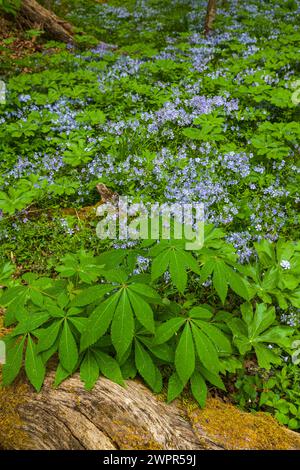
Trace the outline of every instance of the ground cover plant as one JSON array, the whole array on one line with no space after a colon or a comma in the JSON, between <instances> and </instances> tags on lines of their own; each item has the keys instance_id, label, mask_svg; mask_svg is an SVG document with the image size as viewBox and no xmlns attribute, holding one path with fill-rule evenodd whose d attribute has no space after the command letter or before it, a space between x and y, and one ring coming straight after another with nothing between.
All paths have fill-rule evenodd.
<instances>
[{"instance_id":1,"label":"ground cover plant","mask_svg":"<svg viewBox=\"0 0 300 470\"><path fill-rule=\"evenodd\" d=\"M299 90L300 2L295 0L238 2L234 0L220 2L213 33L206 37L202 34L206 2L193 0L163 1L111 1L102 4L92 1L52 2L51 7L87 34L78 36L77 46L48 41L43 43L43 51L12 61L3 51L0 76L6 85L6 101L0 105L0 258L0 306L5 310L5 326L12 329L6 338L7 360L2 372L4 386L13 382L23 367L35 390L40 391L49 362L56 361L56 386L78 369L87 389L92 388L100 374L124 385L124 380L139 375L154 392L164 392L169 401L190 391L201 407L212 387L246 409L267 411L294 430L300 430L299 368L300 314L299 172ZM182 241L98 240L94 207L100 199L95 187L101 182L133 203L205 203L205 244L200 250L186 251ZM104 46L100 40L118 45L117 51ZM39 34L33 31L28 36L39 38Z\"/></svg>"}]
</instances>

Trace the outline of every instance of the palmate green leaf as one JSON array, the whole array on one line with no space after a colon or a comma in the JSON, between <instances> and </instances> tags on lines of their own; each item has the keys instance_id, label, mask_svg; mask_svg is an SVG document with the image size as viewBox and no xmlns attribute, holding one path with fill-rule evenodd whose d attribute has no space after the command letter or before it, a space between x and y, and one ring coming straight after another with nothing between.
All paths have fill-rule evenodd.
<instances>
[{"instance_id":1,"label":"palmate green leaf","mask_svg":"<svg viewBox=\"0 0 300 470\"><path fill-rule=\"evenodd\" d=\"M167 271L169 264L169 254L168 250L165 250L155 258L153 259L151 269L151 275L152 281L153 281L160 277Z\"/></svg>"},{"instance_id":2,"label":"palmate green leaf","mask_svg":"<svg viewBox=\"0 0 300 470\"><path fill-rule=\"evenodd\" d=\"M153 288L146 284L140 283L131 283L129 287L131 291L133 291L142 297L146 298L148 302L155 303L160 303L161 299L159 295Z\"/></svg>"},{"instance_id":3,"label":"palmate green leaf","mask_svg":"<svg viewBox=\"0 0 300 470\"><path fill-rule=\"evenodd\" d=\"M174 335L185 322L185 319L180 317L175 317L177 318L173 318L162 324L157 328L155 337L153 343L155 345L163 344L163 343L167 342L170 338L174 336Z\"/></svg>"},{"instance_id":4,"label":"palmate green leaf","mask_svg":"<svg viewBox=\"0 0 300 470\"><path fill-rule=\"evenodd\" d=\"M91 390L94 386L96 382L99 377L99 366L96 358L93 352L89 349L86 352L80 367L80 377L83 382L84 382L86 391L87 390Z\"/></svg>"},{"instance_id":5,"label":"palmate green leaf","mask_svg":"<svg viewBox=\"0 0 300 470\"><path fill-rule=\"evenodd\" d=\"M226 336L218 327L210 323L199 320L194 321L200 329L204 332L213 343L218 353L224 354L228 354L232 353L232 349L230 340Z\"/></svg>"},{"instance_id":6,"label":"palmate green leaf","mask_svg":"<svg viewBox=\"0 0 300 470\"><path fill-rule=\"evenodd\" d=\"M242 298L246 300L250 300L250 295L249 293L247 284L243 278L229 266L226 266L226 272L227 270L226 277L229 285L234 292Z\"/></svg>"},{"instance_id":7,"label":"palmate green leaf","mask_svg":"<svg viewBox=\"0 0 300 470\"><path fill-rule=\"evenodd\" d=\"M197 353L201 363L208 369L217 375L221 367L219 361L217 350L212 342L206 334L199 329L195 324L192 324L192 330L196 348Z\"/></svg>"},{"instance_id":8,"label":"palmate green leaf","mask_svg":"<svg viewBox=\"0 0 300 470\"><path fill-rule=\"evenodd\" d=\"M55 388L57 387L73 373L64 369L61 363L59 363L56 372L54 382L54 384L53 384Z\"/></svg>"},{"instance_id":9,"label":"palmate green leaf","mask_svg":"<svg viewBox=\"0 0 300 470\"><path fill-rule=\"evenodd\" d=\"M134 319L133 312L126 288L121 293L120 299L116 308L111 327L111 335L112 343L117 353L120 357L125 354L128 349L133 341L134 331Z\"/></svg>"},{"instance_id":10,"label":"palmate green leaf","mask_svg":"<svg viewBox=\"0 0 300 470\"><path fill-rule=\"evenodd\" d=\"M38 336L39 342L38 340L37 351L39 353L48 350L53 344L56 340L59 334L61 328L62 320L58 320L53 322L50 326L46 328L41 331L40 332Z\"/></svg>"},{"instance_id":11,"label":"palmate green leaf","mask_svg":"<svg viewBox=\"0 0 300 470\"><path fill-rule=\"evenodd\" d=\"M102 299L106 293L110 292L113 288L113 286L109 285L94 285L96 286L89 287L80 292L72 301L70 304L70 307L80 307L88 305Z\"/></svg>"},{"instance_id":12,"label":"palmate green leaf","mask_svg":"<svg viewBox=\"0 0 300 470\"><path fill-rule=\"evenodd\" d=\"M259 367L268 370L270 369L272 364L276 364L279 365L283 362L282 361L281 357L277 354L276 354L265 346L261 344L256 344L255 343L254 348L256 354Z\"/></svg>"},{"instance_id":13,"label":"palmate green leaf","mask_svg":"<svg viewBox=\"0 0 300 470\"><path fill-rule=\"evenodd\" d=\"M24 336L21 341L17 340L12 347L7 347L6 358L6 362L3 366L2 373L2 381L4 386L10 385L14 380L17 376L22 366L23 354L24 347L26 336Z\"/></svg>"},{"instance_id":14,"label":"palmate green leaf","mask_svg":"<svg viewBox=\"0 0 300 470\"><path fill-rule=\"evenodd\" d=\"M182 264L182 260L180 256L180 251L179 253L174 250L171 250L169 257L169 267L171 278L173 283L181 293L183 293L186 287L187 283L187 274L185 268L186 267Z\"/></svg>"},{"instance_id":15,"label":"palmate green leaf","mask_svg":"<svg viewBox=\"0 0 300 470\"><path fill-rule=\"evenodd\" d=\"M158 392L162 389L157 387L158 383L158 374L160 374L152 359L150 355L144 348L140 342L136 338L135 343L135 363L138 371L141 376L150 387L153 391ZM163 382L160 380L159 385Z\"/></svg>"},{"instance_id":16,"label":"palmate green leaf","mask_svg":"<svg viewBox=\"0 0 300 470\"><path fill-rule=\"evenodd\" d=\"M168 385L167 400L169 404L171 402L180 395L183 390L186 384L182 382L180 378L176 372L173 372L169 379Z\"/></svg>"},{"instance_id":17,"label":"palmate green leaf","mask_svg":"<svg viewBox=\"0 0 300 470\"><path fill-rule=\"evenodd\" d=\"M77 344L69 325L68 321L66 319L64 322L59 344L59 358L63 368L69 372L72 372L77 364L78 360L78 353Z\"/></svg>"},{"instance_id":18,"label":"palmate green leaf","mask_svg":"<svg viewBox=\"0 0 300 470\"><path fill-rule=\"evenodd\" d=\"M36 391L40 391L44 380L46 370L42 360L41 355L37 353L36 345L33 341L30 335L28 337L25 358L25 368L26 374L29 380L36 390Z\"/></svg>"},{"instance_id":19,"label":"palmate green leaf","mask_svg":"<svg viewBox=\"0 0 300 470\"><path fill-rule=\"evenodd\" d=\"M219 376L219 375L216 374L205 368L206 367L199 366L199 371L201 374L206 380L207 381L213 385L225 391L226 391L226 388L223 382Z\"/></svg>"},{"instance_id":20,"label":"palmate green leaf","mask_svg":"<svg viewBox=\"0 0 300 470\"><path fill-rule=\"evenodd\" d=\"M202 319L206 320L207 319L211 319L212 315L212 312L209 310L203 307L199 306L195 307L193 307L189 312L189 316L194 319Z\"/></svg>"},{"instance_id":21,"label":"palmate green leaf","mask_svg":"<svg viewBox=\"0 0 300 470\"><path fill-rule=\"evenodd\" d=\"M262 303L260 304L256 304L256 310L253 319L251 323L248 327L249 336L252 340L259 336L259 335L273 324L276 318L275 307L269 307Z\"/></svg>"},{"instance_id":22,"label":"palmate green leaf","mask_svg":"<svg viewBox=\"0 0 300 470\"><path fill-rule=\"evenodd\" d=\"M175 354L175 363L176 371L182 382L186 384L193 372L195 368L195 354L193 338L190 326L188 323L186 323L177 346Z\"/></svg>"},{"instance_id":23,"label":"palmate green leaf","mask_svg":"<svg viewBox=\"0 0 300 470\"><path fill-rule=\"evenodd\" d=\"M88 320L86 327L82 333L80 345L80 350L82 351L95 343L99 338L105 334L108 329L113 317L121 296L121 290L111 296L103 302L93 311Z\"/></svg>"},{"instance_id":24,"label":"palmate green leaf","mask_svg":"<svg viewBox=\"0 0 300 470\"><path fill-rule=\"evenodd\" d=\"M194 397L196 399L202 409L205 405L205 404L207 396L207 388L206 383L202 375L196 370L195 370L190 380L191 386L191 390Z\"/></svg>"},{"instance_id":25,"label":"palmate green leaf","mask_svg":"<svg viewBox=\"0 0 300 470\"><path fill-rule=\"evenodd\" d=\"M213 285L217 292L221 300L223 305L224 305L228 290L228 285L226 275L226 266L224 262L222 261L218 261L220 262L215 263L213 275Z\"/></svg>"},{"instance_id":26,"label":"palmate green leaf","mask_svg":"<svg viewBox=\"0 0 300 470\"><path fill-rule=\"evenodd\" d=\"M154 334L155 330L154 318L153 317L153 312L149 304L142 299L142 297L134 293L131 289L131 286L127 290L131 306L137 319L146 329L148 331Z\"/></svg>"},{"instance_id":27,"label":"palmate green leaf","mask_svg":"<svg viewBox=\"0 0 300 470\"><path fill-rule=\"evenodd\" d=\"M104 376L116 383L122 386L125 385L120 367L117 361L113 358L107 354L97 349L93 349L96 358L101 372Z\"/></svg>"},{"instance_id":28,"label":"palmate green leaf","mask_svg":"<svg viewBox=\"0 0 300 470\"><path fill-rule=\"evenodd\" d=\"M25 318L18 324L11 334L12 337L20 335L29 333L40 327L42 325L47 322L49 318L49 314L45 312L30 313L26 312L27 314Z\"/></svg>"},{"instance_id":29,"label":"palmate green leaf","mask_svg":"<svg viewBox=\"0 0 300 470\"><path fill-rule=\"evenodd\" d=\"M172 347L165 343L157 345L155 345L154 346L152 338L150 341L149 337L138 335L138 339L143 343L152 354L161 360L165 362L170 362L170 363L174 362L174 351Z\"/></svg>"}]
</instances>

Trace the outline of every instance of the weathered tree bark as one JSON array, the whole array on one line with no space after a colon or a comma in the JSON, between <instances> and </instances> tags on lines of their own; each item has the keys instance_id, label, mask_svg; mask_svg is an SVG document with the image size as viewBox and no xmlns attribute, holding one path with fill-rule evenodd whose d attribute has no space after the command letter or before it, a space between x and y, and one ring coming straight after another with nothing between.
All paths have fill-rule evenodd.
<instances>
[{"instance_id":1,"label":"weathered tree bark","mask_svg":"<svg viewBox=\"0 0 300 470\"><path fill-rule=\"evenodd\" d=\"M197 450L208 449L300 449L300 435L281 427L269 416L244 413L218 399L210 399L206 408L202 411L192 402L183 406L182 401L167 405L162 398L153 394L143 385L137 381L128 381L124 388L104 378L99 379L92 392L85 391L78 374L68 379L57 389L52 389L53 373L49 373L41 392L36 394L30 386L23 383L0 391L0 448L9 449L71 449L109 450L120 449L175 449Z\"/></svg>"},{"instance_id":2,"label":"weathered tree bark","mask_svg":"<svg viewBox=\"0 0 300 470\"><path fill-rule=\"evenodd\" d=\"M55 39L59 41L68 42L66 43L73 42L73 36L74 32L71 24L63 20L50 11L45 8L36 1L34 0L22 0L20 9L18 13L17 20L26 26L33 27L33 26L42 29Z\"/></svg>"},{"instance_id":3,"label":"weathered tree bark","mask_svg":"<svg viewBox=\"0 0 300 470\"><path fill-rule=\"evenodd\" d=\"M204 32L206 37L210 32L211 32L213 28L213 24L215 20L216 14L217 4L217 0L208 0L207 11L205 21Z\"/></svg>"}]
</instances>

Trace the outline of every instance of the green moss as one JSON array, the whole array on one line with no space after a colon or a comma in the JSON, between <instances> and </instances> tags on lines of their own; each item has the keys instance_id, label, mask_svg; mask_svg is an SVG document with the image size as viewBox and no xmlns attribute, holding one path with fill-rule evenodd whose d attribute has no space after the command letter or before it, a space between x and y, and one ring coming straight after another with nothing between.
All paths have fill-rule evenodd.
<instances>
[{"instance_id":1,"label":"green moss","mask_svg":"<svg viewBox=\"0 0 300 470\"><path fill-rule=\"evenodd\" d=\"M197 437L203 440L203 429L208 437L218 445L228 450L248 449L261 450L300 449L300 437L279 425L275 419L269 415L264 413L246 413L241 411L233 405L225 403L218 399L214 398L210 398L207 402L206 406L203 410L192 404L186 408L191 423Z\"/></svg>"},{"instance_id":2,"label":"green moss","mask_svg":"<svg viewBox=\"0 0 300 470\"><path fill-rule=\"evenodd\" d=\"M114 421L117 427L117 430L113 436L111 436L112 440L116 443L121 450L164 450L160 443L158 443L148 431L144 429L132 427L131 424L127 423L124 421Z\"/></svg>"}]
</instances>

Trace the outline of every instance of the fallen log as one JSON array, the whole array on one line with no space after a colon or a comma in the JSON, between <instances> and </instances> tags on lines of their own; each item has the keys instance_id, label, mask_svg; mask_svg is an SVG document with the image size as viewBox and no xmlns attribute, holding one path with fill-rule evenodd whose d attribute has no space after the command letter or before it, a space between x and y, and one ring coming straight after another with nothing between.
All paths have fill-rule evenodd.
<instances>
[{"instance_id":1,"label":"fallen log","mask_svg":"<svg viewBox=\"0 0 300 470\"><path fill-rule=\"evenodd\" d=\"M50 372L41 392L37 394L25 381L11 387L0 389L0 447L4 449L56 449L73 450L77 449L126 450L132 449L153 450L165 449L169 450L238 449L300 449L300 435L281 426L271 417L263 413L252 414L242 412L233 406L215 398L209 399L206 408L202 410L192 401L177 401L169 405L164 402L164 398L153 394L139 381L128 381L126 387L122 387L104 378L99 379L93 391L89 392L84 389L78 374L68 379L55 390L52 386L54 374Z\"/></svg>"},{"instance_id":2,"label":"fallen log","mask_svg":"<svg viewBox=\"0 0 300 470\"><path fill-rule=\"evenodd\" d=\"M27 27L35 27L43 30L56 40L72 44L74 32L73 27L71 24L60 18L51 11L46 9L35 0L22 0L19 11L18 12L17 21Z\"/></svg>"}]
</instances>

